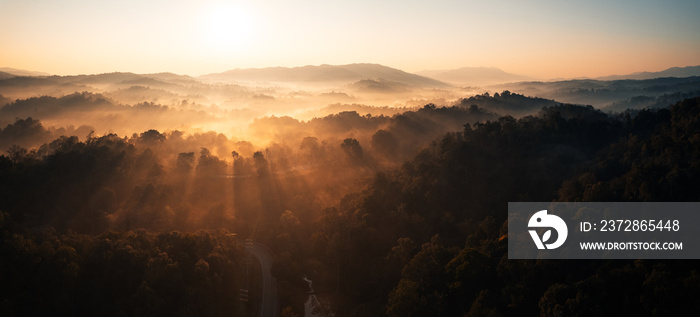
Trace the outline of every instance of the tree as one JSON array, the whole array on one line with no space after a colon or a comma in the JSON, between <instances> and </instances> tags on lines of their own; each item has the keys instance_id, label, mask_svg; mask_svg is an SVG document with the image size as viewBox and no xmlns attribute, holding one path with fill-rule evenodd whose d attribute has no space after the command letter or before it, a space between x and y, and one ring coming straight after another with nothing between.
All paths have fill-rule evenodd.
<instances>
[{"instance_id":1,"label":"tree","mask_svg":"<svg viewBox=\"0 0 700 317\"><path fill-rule=\"evenodd\" d=\"M0 153L12 145L18 145L23 147L30 148L41 145L43 143L51 140L51 132L45 129L39 120L29 117L25 119L17 119L15 123L7 125L4 129L0 129Z\"/></svg>"},{"instance_id":2,"label":"tree","mask_svg":"<svg viewBox=\"0 0 700 317\"><path fill-rule=\"evenodd\" d=\"M354 163L360 163L363 159L363 152L361 147L359 141L353 138L346 138L341 144L341 148L344 152L350 161Z\"/></svg>"},{"instance_id":3,"label":"tree","mask_svg":"<svg viewBox=\"0 0 700 317\"><path fill-rule=\"evenodd\" d=\"M226 162L221 160L217 157L211 154L211 152L206 148L201 148L200 155L196 169L198 176L212 176L221 175L225 174L226 170Z\"/></svg>"},{"instance_id":4,"label":"tree","mask_svg":"<svg viewBox=\"0 0 700 317\"><path fill-rule=\"evenodd\" d=\"M194 152L184 152L178 154L176 165L176 171L184 175L188 174L194 169L195 157Z\"/></svg>"},{"instance_id":5,"label":"tree","mask_svg":"<svg viewBox=\"0 0 700 317\"><path fill-rule=\"evenodd\" d=\"M323 157L322 148L317 138L308 136L303 138L300 144L300 148L302 162L306 164L311 165L319 163Z\"/></svg>"},{"instance_id":6,"label":"tree","mask_svg":"<svg viewBox=\"0 0 700 317\"><path fill-rule=\"evenodd\" d=\"M26 159L28 155L28 151L24 148L17 145L12 145L7 151L10 159L14 164L18 164L22 162Z\"/></svg>"},{"instance_id":7,"label":"tree","mask_svg":"<svg viewBox=\"0 0 700 317\"><path fill-rule=\"evenodd\" d=\"M380 129L372 136L371 143L371 147L375 152L380 154L390 160L395 160L398 155L399 144L399 140L395 137L393 133Z\"/></svg>"}]
</instances>

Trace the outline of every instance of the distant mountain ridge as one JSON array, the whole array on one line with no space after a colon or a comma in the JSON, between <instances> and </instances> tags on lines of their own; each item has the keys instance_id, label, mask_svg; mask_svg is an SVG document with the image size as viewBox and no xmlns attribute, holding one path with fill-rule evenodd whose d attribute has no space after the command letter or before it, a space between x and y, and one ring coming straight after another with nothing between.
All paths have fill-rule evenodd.
<instances>
[{"instance_id":1,"label":"distant mountain ridge","mask_svg":"<svg viewBox=\"0 0 700 317\"><path fill-rule=\"evenodd\" d=\"M359 63L361 64L305 66L289 68L285 67L235 69L220 73L207 74L199 77L206 80L237 81L280 82L301 83L324 82L357 82L363 80L384 80L413 86L430 87L449 87L447 83L420 75L408 73L401 70L377 64Z\"/></svg>"},{"instance_id":2,"label":"distant mountain ridge","mask_svg":"<svg viewBox=\"0 0 700 317\"><path fill-rule=\"evenodd\" d=\"M170 73L156 73L144 74L121 72L60 76L38 71L31 71L7 67L0 67L0 80L16 77L41 77L62 82L78 82L82 81L97 82L116 82L152 79L163 81L181 82L189 82L200 79L209 80L249 82L292 82L303 83L328 81L333 82L358 82L362 80L380 80L413 86L436 87L447 87L451 84L464 85L492 85L539 80L528 76L509 73L495 67L464 67L456 69L442 70L427 70L411 73L378 64L364 63L357 63L344 65L311 65L299 67L277 67L234 69L218 73L213 73L195 77ZM700 65L696 66L672 67L662 71L654 72L645 71L622 75L612 75L593 78L577 78L608 81L629 79L636 80L643 80L670 77L683 78L687 77L700 76ZM567 81L576 79L559 78L547 81Z\"/></svg>"},{"instance_id":3,"label":"distant mountain ridge","mask_svg":"<svg viewBox=\"0 0 700 317\"><path fill-rule=\"evenodd\" d=\"M0 72L1 72L17 76L49 76L50 74L42 72L32 71L25 70L7 67L0 67Z\"/></svg>"},{"instance_id":4,"label":"distant mountain ridge","mask_svg":"<svg viewBox=\"0 0 700 317\"><path fill-rule=\"evenodd\" d=\"M636 72L631 74L623 75L615 75L600 77L595 79L602 80L622 80L626 79L641 80L653 79L657 78L674 77L683 78L687 77L700 76L700 66L689 66L685 67L673 67L662 71L656 72Z\"/></svg>"}]
</instances>

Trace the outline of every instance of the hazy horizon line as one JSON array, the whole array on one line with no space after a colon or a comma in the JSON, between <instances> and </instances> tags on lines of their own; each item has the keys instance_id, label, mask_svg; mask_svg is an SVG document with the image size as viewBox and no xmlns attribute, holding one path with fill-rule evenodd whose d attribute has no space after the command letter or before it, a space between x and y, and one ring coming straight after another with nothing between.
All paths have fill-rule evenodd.
<instances>
[{"instance_id":1,"label":"hazy horizon line","mask_svg":"<svg viewBox=\"0 0 700 317\"><path fill-rule=\"evenodd\" d=\"M528 74L512 72L497 66L460 66L452 68L426 68L415 71L373 62L356 62L344 64L331 64L327 63L299 65L295 66L282 66L282 65L258 67L231 67L212 72L203 72L197 74L165 70L161 71L148 71L142 72L131 70L120 70L89 72L61 73L53 73L45 71L12 66L0 66L0 72L4 72L12 74L9 70L31 73L35 73L35 75L25 75L13 74L22 77L60 76L60 77L83 76L122 73L128 73L140 75L171 74L182 76L186 76L194 78L236 70L258 70L279 68L282 69L292 69L308 67L333 66L366 65L375 65L389 68L424 77L431 77L424 75L420 75L420 73L429 72L445 72L454 71L467 68L500 70L510 75L529 77L528 81L552 81L601 78L610 77L634 75L644 73L653 73L660 72L676 68L698 67L699 65L695 65L673 66L654 70L644 69L622 74L618 73L612 73L604 75L590 76L591 75L577 76L557 76L545 77L535 76Z\"/></svg>"}]
</instances>

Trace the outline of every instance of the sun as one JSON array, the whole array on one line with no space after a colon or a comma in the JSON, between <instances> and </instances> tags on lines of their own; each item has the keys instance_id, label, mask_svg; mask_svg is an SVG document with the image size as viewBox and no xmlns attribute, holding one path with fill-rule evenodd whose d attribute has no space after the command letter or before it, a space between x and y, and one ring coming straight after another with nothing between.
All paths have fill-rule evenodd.
<instances>
[{"instance_id":1,"label":"sun","mask_svg":"<svg viewBox=\"0 0 700 317\"><path fill-rule=\"evenodd\" d=\"M241 50L251 45L255 37L255 20L252 15L252 11L242 6L229 3L221 3L205 7L202 12L200 20L201 29L200 34L200 38L208 49L217 51L220 53L226 53Z\"/></svg>"}]
</instances>

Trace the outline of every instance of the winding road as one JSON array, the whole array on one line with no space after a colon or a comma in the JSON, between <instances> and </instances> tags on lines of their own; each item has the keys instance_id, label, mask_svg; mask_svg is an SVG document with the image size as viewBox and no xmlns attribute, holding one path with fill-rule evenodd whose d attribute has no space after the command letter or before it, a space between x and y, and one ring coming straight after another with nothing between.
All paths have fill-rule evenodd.
<instances>
[{"instance_id":1,"label":"winding road","mask_svg":"<svg viewBox=\"0 0 700 317\"><path fill-rule=\"evenodd\" d=\"M273 277L271 273L271 269L273 261L273 257L271 251L265 246L257 242L252 245L251 251L252 255L257 258L260 263L262 274L262 283L261 302L260 317L271 317L279 315L276 286L276 278Z\"/></svg>"}]
</instances>

